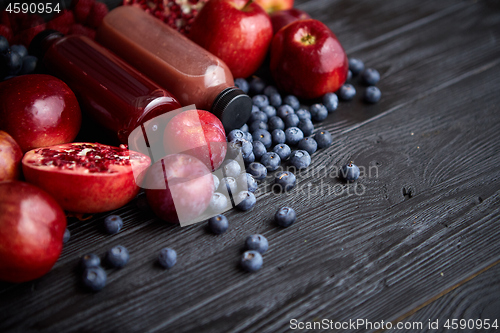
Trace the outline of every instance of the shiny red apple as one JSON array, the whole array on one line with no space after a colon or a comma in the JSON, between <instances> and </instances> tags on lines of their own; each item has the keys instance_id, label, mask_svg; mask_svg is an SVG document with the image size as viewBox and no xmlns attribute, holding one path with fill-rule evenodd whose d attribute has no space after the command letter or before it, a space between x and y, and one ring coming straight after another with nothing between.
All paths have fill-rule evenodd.
<instances>
[{"instance_id":1,"label":"shiny red apple","mask_svg":"<svg viewBox=\"0 0 500 333\"><path fill-rule=\"evenodd\" d=\"M227 64L235 78L245 78L254 73L264 60L273 36L271 20L265 11L252 0L210 0L203 7L194 21L188 36L192 40L220 58Z\"/></svg>"},{"instance_id":2,"label":"shiny red apple","mask_svg":"<svg viewBox=\"0 0 500 333\"><path fill-rule=\"evenodd\" d=\"M63 237L66 227L66 218L62 209L52 197L42 190L30 184L18 181L6 181L0 183L0 280L19 283L32 280L41 277L49 271L57 260L61 252L63 244Z\"/></svg>"},{"instance_id":3,"label":"shiny red apple","mask_svg":"<svg viewBox=\"0 0 500 333\"><path fill-rule=\"evenodd\" d=\"M266 12L271 13L282 10L286 10L292 8L294 4L294 0L255 0L256 3L266 10Z\"/></svg>"},{"instance_id":4,"label":"shiny red apple","mask_svg":"<svg viewBox=\"0 0 500 333\"><path fill-rule=\"evenodd\" d=\"M0 83L0 129L9 133L16 141L24 152L36 148L70 142L74 140L80 128L81 122L81 114L78 102L74 94L64 82L52 76L46 75L34 74L32 75L24 75L9 79Z\"/></svg>"},{"instance_id":5,"label":"shiny red apple","mask_svg":"<svg viewBox=\"0 0 500 333\"><path fill-rule=\"evenodd\" d=\"M306 99L320 97L326 93L338 90L346 80L348 71L348 61L344 49L332 31L324 24L317 20L310 19L296 21L283 28L274 36L271 47L271 56L270 67L272 75L278 87L283 91Z\"/></svg>"},{"instance_id":6,"label":"shiny red apple","mask_svg":"<svg viewBox=\"0 0 500 333\"><path fill-rule=\"evenodd\" d=\"M270 14L271 19L273 28L273 33L276 34L280 29L289 24L298 20L310 19L311 17L305 12L296 8L290 8L292 9L282 10L276 11Z\"/></svg>"},{"instance_id":7,"label":"shiny red apple","mask_svg":"<svg viewBox=\"0 0 500 333\"><path fill-rule=\"evenodd\" d=\"M21 149L17 143L9 134L5 132L0 130L0 182L6 180L12 180L19 179L21 172L21 160L23 156Z\"/></svg>"}]
</instances>

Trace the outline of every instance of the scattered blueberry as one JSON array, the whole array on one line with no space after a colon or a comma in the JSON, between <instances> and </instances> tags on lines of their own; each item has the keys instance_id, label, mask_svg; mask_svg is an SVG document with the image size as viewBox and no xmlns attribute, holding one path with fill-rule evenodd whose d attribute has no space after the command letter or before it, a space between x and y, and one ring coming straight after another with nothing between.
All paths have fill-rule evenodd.
<instances>
[{"instance_id":1,"label":"scattered blueberry","mask_svg":"<svg viewBox=\"0 0 500 333\"><path fill-rule=\"evenodd\" d=\"M22 59L22 67L20 73L21 74L30 74L34 72L36 68L38 60L35 56L32 56L28 55Z\"/></svg>"},{"instance_id":2,"label":"scattered blueberry","mask_svg":"<svg viewBox=\"0 0 500 333\"><path fill-rule=\"evenodd\" d=\"M253 149L252 143L245 139L238 139L238 138L233 140L228 143L228 156L233 157L239 156L240 152L243 156L247 155L251 153Z\"/></svg>"},{"instance_id":3,"label":"scattered blueberry","mask_svg":"<svg viewBox=\"0 0 500 333\"><path fill-rule=\"evenodd\" d=\"M267 97L269 97L274 94L278 93L278 89L274 86L270 85L264 88L263 92Z\"/></svg>"},{"instance_id":4,"label":"scattered blueberry","mask_svg":"<svg viewBox=\"0 0 500 333\"><path fill-rule=\"evenodd\" d=\"M361 77L363 83L370 86L376 85L379 81L380 79L380 75L378 71L374 69L370 68L368 68L362 72Z\"/></svg>"},{"instance_id":5,"label":"scattered blueberry","mask_svg":"<svg viewBox=\"0 0 500 333\"><path fill-rule=\"evenodd\" d=\"M268 122L270 118L276 116L276 108L273 106L270 105L265 107L260 110L265 113L267 116Z\"/></svg>"},{"instance_id":6,"label":"scattered blueberry","mask_svg":"<svg viewBox=\"0 0 500 333\"><path fill-rule=\"evenodd\" d=\"M261 269L261 268L263 264L263 260L262 256L259 252L251 250L252 251L248 251L244 252L240 261L240 264L243 269L248 272L255 272Z\"/></svg>"},{"instance_id":7,"label":"scattered blueberry","mask_svg":"<svg viewBox=\"0 0 500 333\"><path fill-rule=\"evenodd\" d=\"M326 119L328 115L328 111L326 107L322 104L317 103L319 104L314 104L310 107L310 111L311 115L313 121L320 122Z\"/></svg>"},{"instance_id":8,"label":"scattered blueberry","mask_svg":"<svg viewBox=\"0 0 500 333\"><path fill-rule=\"evenodd\" d=\"M11 51L7 51L3 56L3 61L6 67L6 76L10 76L18 74L21 69L22 65L22 58L17 52Z\"/></svg>"},{"instance_id":9,"label":"scattered blueberry","mask_svg":"<svg viewBox=\"0 0 500 333\"><path fill-rule=\"evenodd\" d=\"M218 177L214 174L212 174L214 186L214 191L217 190L218 186L219 188L220 182L220 181Z\"/></svg>"},{"instance_id":10,"label":"scattered blueberry","mask_svg":"<svg viewBox=\"0 0 500 333\"><path fill-rule=\"evenodd\" d=\"M367 103L376 103L380 100L381 96L381 91L375 86L370 86L365 90L364 99Z\"/></svg>"},{"instance_id":11,"label":"scattered blueberry","mask_svg":"<svg viewBox=\"0 0 500 333\"><path fill-rule=\"evenodd\" d=\"M268 130L271 131L278 129L284 130L285 128L285 124L282 118L281 118L277 116L274 116L270 118L268 122Z\"/></svg>"},{"instance_id":12,"label":"scattered blueberry","mask_svg":"<svg viewBox=\"0 0 500 333\"><path fill-rule=\"evenodd\" d=\"M351 72L354 77L363 71L365 67L363 61L360 60L356 58L350 58L348 61L349 65L349 69Z\"/></svg>"},{"instance_id":13,"label":"scattered blueberry","mask_svg":"<svg viewBox=\"0 0 500 333\"><path fill-rule=\"evenodd\" d=\"M282 143L275 145L273 148L273 152L274 152L279 155L279 156L282 162L283 161L287 159L291 153L291 149L288 145L284 143Z\"/></svg>"},{"instance_id":14,"label":"scattered blueberry","mask_svg":"<svg viewBox=\"0 0 500 333\"><path fill-rule=\"evenodd\" d=\"M231 131L230 131L227 137L227 140L228 142L232 141L236 139L244 139L245 135L243 131L239 129L235 129Z\"/></svg>"},{"instance_id":15,"label":"scattered blueberry","mask_svg":"<svg viewBox=\"0 0 500 333\"><path fill-rule=\"evenodd\" d=\"M99 267L101 263L100 259L97 255L93 254L86 254L80 258L79 266L82 271L89 268L95 267Z\"/></svg>"},{"instance_id":16,"label":"scattered blueberry","mask_svg":"<svg viewBox=\"0 0 500 333\"><path fill-rule=\"evenodd\" d=\"M249 90L249 86L248 82L245 79L241 78L236 78L234 81L235 86L241 90L246 94L248 94Z\"/></svg>"},{"instance_id":17,"label":"scattered blueberry","mask_svg":"<svg viewBox=\"0 0 500 333\"><path fill-rule=\"evenodd\" d=\"M119 245L114 247L107 251L106 258L107 263L111 265L112 267L117 268L121 268L125 266L128 262L130 257L128 250L123 246Z\"/></svg>"},{"instance_id":18,"label":"scattered blueberry","mask_svg":"<svg viewBox=\"0 0 500 333\"><path fill-rule=\"evenodd\" d=\"M214 192L212 196L211 200L209 204L209 208L214 212L219 213L223 212L228 206L229 204L228 198L223 194L219 192Z\"/></svg>"},{"instance_id":19,"label":"scattered blueberry","mask_svg":"<svg viewBox=\"0 0 500 333\"><path fill-rule=\"evenodd\" d=\"M285 119L286 116L290 114L295 113L295 110L289 105L285 104L278 107L277 112L277 116L278 116L283 119Z\"/></svg>"},{"instance_id":20,"label":"scattered blueberry","mask_svg":"<svg viewBox=\"0 0 500 333\"><path fill-rule=\"evenodd\" d=\"M248 132L249 130L249 128L247 124L246 123L239 129L243 132ZM230 141L229 139L228 141Z\"/></svg>"},{"instance_id":21,"label":"scattered blueberry","mask_svg":"<svg viewBox=\"0 0 500 333\"><path fill-rule=\"evenodd\" d=\"M252 192L246 191L242 191L237 194L237 195L235 199L234 198L236 204L236 208L242 211L247 211L251 209L255 206L256 202L256 200L255 196Z\"/></svg>"},{"instance_id":22,"label":"scattered blueberry","mask_svg":"<svg viewBox=\"0 0 500 333\"><path fill-rule=\"evenodd\" d=\"M310 165L311 161L311 158L308 152L304 150L296 150L291 153L291 154L289 158L289 163L298 170L306 168Z\"/></svg>"},{"instance_id":23,"label":"scattered blueberry","mask_svg":"<svg viewBox=\"0 0 500 333\"><path fill-rule=\"evenodd\" d=\"M281 162L279 155L274 152L267 152L262 156L260 161L262 165L266 167L268 171L275 171L280 166Z\"/></svg>"},{"instance_id":24,"label":"scattered blueberry","mask_svg":"<svg viewBox=\"0 0 500 333\"><path fill-rule=\"evenodd\" d=\"M233 195L237 190L237 186L235 178L231 177L225 177L221 179L219 189L220 192L225 193L227 192L229 195Z\"/></svg>"},{"instance_id":25,"label":"scattered blueberry","mask_svg":"<svg viewBox=\"0 0 500 333\"><path fill-rule=\"evenodd\" d=\"M264 112L259 110L259 111L252 112L248 121L246 122L249 124L250 124L256 121L260 121L267 122L268 120L267 114ZM255 97L257 97L256 95Z\"/></svg>"},{"instance_id":26,"label":"scattered blueberry","mask_svg":"<svg viewBox=\"0 0 500 333\"><path fill-rule=\"evenodd\" d=\"M279 93L275 93L269 96L269 104L274 107L279 107L281 104L282 106L282 99L280 94Z\"/></svg>"},{"instance_id":27,"label":"scattered blueberry","mask_svg":"<svg viewBox=\"0 0 500 333\"><path fill-rule=\"evenodd\" d=\"M297 114L289 114L284 118L285 128L293 127L297 127L300 121L300 120Z\"/></svg>"},{"instance_id":28,"label":"scattered blueberry","mask_svg":"<svg viewBox=\"0 0 500 333\"><path fill-rule=\"evenodd\" d=\"M325 130L324 130L317 132L314 137L317 143L317 147L320 149L325 148L331 145L332 141L332 137L329 131Z\"/></svg>"},{"instance_id":29,"label":"scattered blueberry","mask_svg":"<svg viewBox=\"0 0 500 333\"><path fill-rule=\"evenodd\" d=\"M253 152L247 155L243 156L243 160L245 165L249 165L250 163L255 162L255 156Z\"/></svg>"},{"instance_id":30,"label":"scattered blueberry","mask_svg":"<svg viewBox=\"0 0 500 333\"><path fill-rule=\"evenodd\" d=\"M285 130L286 139L286 143L291 146L296 145L304 136L303 132L297 127L290 127Z\"/></svg>"},{"instance_id":31,"label":"scattered blueberry","mask_svg":"<svg viewBox=\"0 0 500 333\"><path fill-rule=\"evenodd\" d=\"M287 142L286 141L286 137L285 132L281 129L274 129L271 134L272 140L272 142L274 145Z\"/></svg>"},{"instance_id":32,"label":"scattered blueberry","mask_svg":"<svg viewBox=\"0 0 500 333\"><path fill-rule=\"evenodd\" d=\"M310 155L317 151L318 145L315 139L310 137L305 137L298 143L297 148L303 150L307 151Z\"/></svg>"},{"instance_id":33,"label":"scattered blueberry","mask_svg":"<svg viewBox=\"0 0 500 333\"><path fill-rule=\"evenodd\" d=\"M2 54L6 52L9 48L9 44L6 38L5 37L0 35L0 54Z\"/></svg>"},{"instance_id":34,"label":"scattered blueberry","mask_svg":"<svg viewBox=\"0 0 500 333\"><path fill-rule=\"evenodd\" d=\"M177 260L177 254L175 250L170 248L163 248L160 252L158 256L158 263L164 268L169 269L173 267L176 264Z\"/></svg>"},{"instance_id":35,"label":"scattered blueberry","mask_svg":"<svg viewBox=\"0 0 500 333\"><path fill-rule=\"evenodd\" d=\"M348 73L346 81L350 81L352 79L353 75L351 70L348 70Z\"/></svg>"},{"instance_id":36,"label":"scattered blueberry","mask_svg":"<svg viewBox=\"0 0 500 333\"><path fill-rule=\"evenodd\" d=\"M267 122L261 121L254 121L249 125L249 129L252 133L259 129L261 129L268 130L268 126Z\"/></svg>"},{"instance_id":37,"label":"scattered blueberry","mask_svg":"<svg viewBox=\"0 0 500 333\"><path fill-rule=\"evenodd\" d=\"M284 227L288 227L292 225L295 222L296 218L296 213L293 208L289 207L282 207L276 212L275 217L275 221L279 226Z\"/></svg>"},{"instance_id":38,"label":"scattered blueberry","mask_svg":"<svg viewBox=\"0 0 500 333\"><path fill-rule=\"evenodd\" d=\"M353 99L356 94L356 91L353 85L347 83L343 85L338 92L338 97L343 100L345 101L349 101Z\"/></svg>"},{"instance_id":39,"label":"scattered blueberry","mask_svg":"<svg viewBox=\"0 0 500 333\"><path fill-rule=\"evenodd\" d=\"M254 177L251 174L247 173L242 173L237 177L236 181L238 188L242 191L248 191L253 193L257 190L258 186L258 184Z\"/></svg>"},{"instance_id":40,"label":"scattered blueberry","mask_svg":"<svg viewBox=\"0 0 500 333\"><path fill-rule=\"evenodd\" d=\"M222 165L222 171L225 177L231 177L235 178L242 172L241 167L239 163L235 160L233 160L229 159L229 160L224 161Z\"/></svg>"},{"instance_id":41,"label":"scattered blueberry","mask_svg":"<svg viewBox=\"0 0 500 333\"><path fill-rule=\"evenodd\" d=\"M310 120L312 119L311 114L308 110L304 109L300 109L296 111L297 117L298 115L299 120L309 119Z\"/></svg>"},{"instance_id":42,"label":"scattered blueberry","mask_svg":"<svg viewBox=\"0 0 500 333\"><path fill-rule=\"evenodd\" d=\"M63 236L63 244L66 244L69 240L71 236L71 235L70 231L66 228Z\"/></svg>"},{"instance_id":43,"label":"scattered blueberry","mask_svg":"<svg viewBox=\"0 0 500 333\"><path fill-rule=\"evenodd\" d=\"M338 97L335 93L330 93L332 92L325 94L322 99L324 105L328 111L330 113L334 112L337 109L338 105L339 102Z\"/></svg>"},{"instance_id":44,"label":"scattered blueberry","mask_svg":"<svg viewBox=\"0 0 500 333\"><path fill-rule=\"evenodd\" d=\"M261 94L262 93L266 86L265 82L263 80L258 77L255 77L250 81L249 86L249 93L253 95Z\"/></svg>"},{"instance_id":45,"label":"scattered blueberry","mask_svg":"<svg viewBox=\"0 0 500 333\"><path fill-rule=\"evenodd\" d=\"M11 51L18 53L18 55L22 58L23 58L28 55L28 51L24 45L12 45L11 47Z\"/></svg>"},{"instance_id":46,"label":"scattered blueberry","mask_svg":"<svg viewBox=\"0 0 500 333\"><path fill-rule=\"evenodd\" d=\"M252 135L254 141L261 141L267 149L268 148L272 145L272 140L271 135L268 131L263 129L259 129L259 130L254 131Z\"/></svg>"},{"instance_id":47,"label":"scattered blueberry","mask_svg":"<svg viewBox=\"0 0 500 333\"><path fill-rule=\"evenodd\" d=\"M251 113L259 111L261 111L259 107L253 104L252 107Z\"/></svg>"},{"instance_id":48,"label":"scattered blueberry","mask_svg":"<svg viewBox=\"0 0 500 333\"><path fill-rule=\"evenodd\" d=\"M341 170L341 175L347 182L355 181L359 178L360 172L360 168L353 163L351 162L346 165L343 166Z\"/></svg>"},{"instance_id":49,"label":"scattered blueberry","mask_svg":"<svg viewBox=\"0 0 500 333\"><path fill-rule=\"evenodd\" d=\"M300 103L298 99L293 95L288 95L283 99L283 103L290 106L295 110L298 110L300 107Z\"/></svg>"},{"instance_id":50,"label":"scattered blueberry","mask_svg":"<svg viewBox=\"0 0 500 333\"><path fill-rule=\"evenodd\" d=\"M294 188L296 184L296 178L294 174L292 172L288 171L281 171L283 172L278 172L275 176L274 183L279 185L280 187L281 192L285 191L286 192Z\"/></svg>"},{"instance_id":51,"label":"scattered blueberry","mask_svg":"<svg viewBox=\"0 0 500 333\"><path fill-rule=\"evenodd\" d=\"M260 141L255 141L251 144L253 145L253 152L255 156L256 161L259 161L263 154L267 152L266 148L262 142Z\"/></svg>"},{"instance_id":52,"label":"scattered blueberry","mask_svg":"<svg viewBox=\"0 0 500 333\"><path fill-rule=\"evenodd\" d=\"M121 217L117 215L109 215L104 219L104 223L105 229L108 234L115 234L119 232L123 226L123 221Z\"/></svg>"},{"instance_id":53,"label":"scattered blueberry","mask_svg":"<svg viewBox=\"0 0 500 333\"><path fill-rule=\"evenodd\" d=\"M246 140L251 143L253 142L253 138L251 133L248 131L246 131L244 132L245 136L245 140Z\"/></svg>"},{"instance_id":54,"label":"scattered blueberry","mask_svg":"<svg viewBox=\"0 0 500 333\"><path fill-rule=\"evenodd\" d=\"M93 267L86 269L83 273L82 278L82 282L85 287L90 290L96 292L102 290L106 284L107 276L106 272L100 267Z\"/></svg>"},{"instance_id":55,"label":"scattered blueberry","mask_svg":"<svg viewBox=\"0 0 500 333\"><path fill-rule=\"evenodd\" d=\"M267 177L267 169L263 164L255 162L252 162L247 168L247 172L253 176L256 180L261 180Z\"/></svg>"},{"instance_id":56,"label":"scattered blueberry","mask_svg":"<svg viewBox=\"0 0 500 333\"><path fill-rule=\"evenodd\" d=\"M217 215L213 217L211 217L208 221L208 226L211 231L215 234L221 234L227 231L227 230L229 226L227 218L223 215Z\"/></svg>"},{"instance_id":57,"label":"scattered blueberry","mask_svg":"<svg viewBox=\"0 0 500 333\"><path fill-rule=\"evenodd\" d=\"M261 109L269 105L269 100L267 96L265 95L254 95L252 99L253 104L260 108Z\"/></svg>"},{"instance_id":58,"label":"scattered blueberry","mask_svg":"<svg viewBox=\"0 0 500 333\"><path fill-rule=\"evenodd\" d=\"M268 242L266 238L262 235L258 234L254 234L247 237L245 241L245 247L247 250L251 250L259 252L260 254L264 254L267 251L268 247Z\"/></svg>"},{"instance_id":59,"label":"scattered blueberry","mask_svg":"<svg viewBox=\"0 0 500 333\"><path fill-rule=\"evenodd\" d=\"M312 134L314 130L314 125L310 119L304 119L299 122L298 128L302 131L304 136L308 136Z\"/></svg>"}]
</instances>

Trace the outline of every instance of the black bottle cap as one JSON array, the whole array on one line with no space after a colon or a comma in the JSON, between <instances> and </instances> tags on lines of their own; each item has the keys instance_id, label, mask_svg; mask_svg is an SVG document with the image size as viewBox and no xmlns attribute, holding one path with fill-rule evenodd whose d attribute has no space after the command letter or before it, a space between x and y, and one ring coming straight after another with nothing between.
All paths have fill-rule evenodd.
<instances>
[{"instance_id":1,"label":"black bottle cap","mask_svg":"<svg viewBox=\"0 0 500 333\"><path fill-rule=\"evenodd\" d=\"M42 59L44 57L45 53L50 46L54 40L65 36L60 32L56 30L48 29L37 34L32 40L28 48L28 54L36 56L38 59Z\"/></svg>"},{"instance_id":2,"label":"black bottle cap","mask_svg":"<svg viewBox=\"0 0 500 333\"><path fill-rule=\"evenodd\" d=\"M252 99L241 90L235 87L231 87L223 90L217 97L213 103L211 110L211 112L219 118L224 126L226 132L239 128L247 122L250 116L252 108Z\"/></svg>"}]
</instances>

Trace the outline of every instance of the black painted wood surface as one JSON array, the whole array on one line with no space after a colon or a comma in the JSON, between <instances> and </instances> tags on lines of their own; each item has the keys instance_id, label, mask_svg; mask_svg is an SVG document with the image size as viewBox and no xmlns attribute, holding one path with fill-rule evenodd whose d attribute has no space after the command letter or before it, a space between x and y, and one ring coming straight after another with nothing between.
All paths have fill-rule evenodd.
<instances>
[{"instance_id":1,"label":"black painted wood surface","mask_svg":"<svg viewBox=\"0 0 500 333\"><path fill-rule=\"evenodd\" d=\"M380 70L383 97L379 104L367 106L358 99L340 104L339 110L316 128L330 130L335 136L334 145L314 154L312 166L298 178L298 187L288 195L277 195L266 189L269 179L262 184L256 207L250 212L229 211L230 229L225 235L212 236L203 223L183 228L164 224L134 202L114 212L124 217L125 229L115 236L106 236L101 228L105 213L84 221L68 220L72 236L53 270L41 279L18 285L0 283L0 332L283 332L290 329L290 320L319 321L325 318L338 322L353 320L423 322L459 318L500 320L498 262L500 258L500 155L500 93L500 7L493 1L460 1L312 0L296 2L297 6L326 23L336 34L350 56L362 58L368 66ZM91 252L101 255L112 245L124 244L131 253L131 262L123 270L109 271L108 286L98 294L90 294L80 288L75 267L81 255ZM245 274L237 266L245 236L259 232L268 238L271 247L264 255L264 268L256 274ZM356 184L347 185L326 174L350 160L374 172L364 175ZM299 220L289 229L280 229L271 222L275 209L288 204L297 210ZM157 252L164 246L174 247L179 255L178 265L166 272L154 265Z\"/></svg>"}]
</instances>

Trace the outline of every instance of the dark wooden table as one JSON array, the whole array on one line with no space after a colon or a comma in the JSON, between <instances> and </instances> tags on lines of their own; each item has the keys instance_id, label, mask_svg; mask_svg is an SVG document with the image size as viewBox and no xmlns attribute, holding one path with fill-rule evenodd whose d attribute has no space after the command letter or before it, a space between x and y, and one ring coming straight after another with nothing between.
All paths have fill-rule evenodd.
<instances>
[{"instance_id":1,"label":"dark wooden table","mask_svg":"<svg viewBox=\"0 0 500 333\"><path fill-rule=\"evenodd\" d=\"M327 24L336 34L350 56L359 58L380 71L383 96L379 104L367 106L358 99L341 104L338 111L316 128L331 130L335 138L333 146L314 154L309 175L299 177L298 187L288 195L276 195L268 191L260 194L255 208L249 212L229 211L230 230L222 236L212 236L202 223L183 228L165 224L132 203L117 211L125 220L124 230L115 236L106 236L101 229L104 213L85 221L70 219L69 226L72 235L54 269L41 279L18 285L0 283L0 332L283 332L291 329L290 321L311 322L327 319L340 323L360 319L376 322L422 323L424 328L405 331L446 331L444 325L447 319L500 320L500 230L500 9L497 1L361 0L298 0L296 5ZM81 255L91 252L101 255L110 247L119 243L128 247L132 257L127 267L109 273L108 285L100 293L90 294L80 288L75 267ZM271 246L264 256L264 268L256 274L243 273L237 266L245 236L259 232L268 238ZM337 179L324 176L321 171L350 161L379 172L363 176L355 185L346 185ZM271 221L275 210L284 204L297 209L298 221L288 229L277 228ZM165 246L175 248L179 255L178 264L170 271L164 271L153 264L158 251ZM428 329L429 321L439 320L439 330ZM327 193L331 188L342 189L342 193ZM351 331L365 331L365 327L359 327Z\"/></svg>"}]
</instances>

